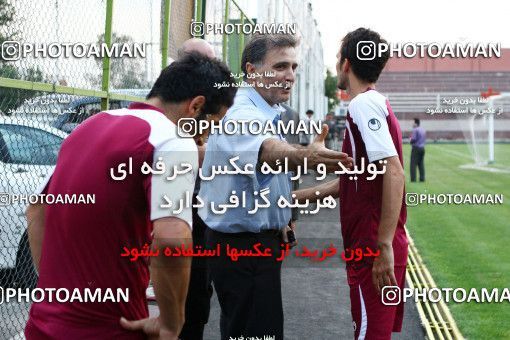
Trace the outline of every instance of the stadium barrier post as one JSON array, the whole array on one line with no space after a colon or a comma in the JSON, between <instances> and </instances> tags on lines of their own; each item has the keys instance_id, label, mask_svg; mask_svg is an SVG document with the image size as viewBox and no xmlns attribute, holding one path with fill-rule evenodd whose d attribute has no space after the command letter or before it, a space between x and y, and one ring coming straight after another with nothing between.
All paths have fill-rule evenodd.
<instances>
[{"instance_id":1,"label":"stadium barrier post","mask_svg":"<svg viewBox=\"0 0 510 340\"><path fill-rule=\"evenodd\" d=\"M109 49L111 47L112 39L112 28L113 6L113 0L107 0L106 5L106 16L105 23L104 42ZM104 55L102 62L103 69L102 78L102 90L108 93L109 89L110 81L110 58L108 55ZM107 110L109 106L109 97L107 96L101 99L101 110Z\"/></svg>"}]
</instances>

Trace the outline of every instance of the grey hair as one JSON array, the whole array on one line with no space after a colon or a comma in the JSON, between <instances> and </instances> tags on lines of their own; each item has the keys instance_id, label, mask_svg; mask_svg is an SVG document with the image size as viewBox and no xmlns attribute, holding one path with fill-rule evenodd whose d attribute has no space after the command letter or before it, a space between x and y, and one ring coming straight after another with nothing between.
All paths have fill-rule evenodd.
<instances>
[{"instance_id":1,"label":"grey hair","mask_svg":"<svg viewBox=\"0 0 510 340\"><path fill-rule=\"evenodd\" d=\"M177 50L177 59L181 59L189 53L187 52L186 52L182 47Z\"/></svg>"}]
</instances>

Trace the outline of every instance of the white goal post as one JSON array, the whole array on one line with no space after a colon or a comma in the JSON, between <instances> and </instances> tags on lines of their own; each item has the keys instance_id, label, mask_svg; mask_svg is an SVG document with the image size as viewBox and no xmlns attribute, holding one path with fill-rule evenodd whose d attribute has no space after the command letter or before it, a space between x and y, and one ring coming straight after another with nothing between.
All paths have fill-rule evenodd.
<instances>
[{"instance_id":1,"label":"white goal post","mask_svg":"<svg viewBox=\"0 0 510 340\"><path fill-rule=\"evenodd\" d=\"M494 113L489 113L488 120L488 137L489 157L488 161L491 165L495 160L494 147ZM507 92L496 95L488 97L488 107L493 109L496 101L501 100L504 98L510 98L510 92Z\"/></svg>"}]
</instances>

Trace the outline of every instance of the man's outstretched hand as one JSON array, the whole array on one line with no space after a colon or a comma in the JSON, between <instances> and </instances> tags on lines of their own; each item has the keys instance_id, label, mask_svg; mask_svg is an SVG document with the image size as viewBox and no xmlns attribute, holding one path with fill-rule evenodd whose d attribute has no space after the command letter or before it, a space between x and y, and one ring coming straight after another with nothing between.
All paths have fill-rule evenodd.
<instances>
[{"instance_id":1,"label":"man's outstretched hand","mask_svg":"<svg viewBox=\"0 0 510 340\"><path fill-rule=\"evenodd\" d=\"M328 134L329 128L327 124L323 124L322 127L321 133L314 138L314 140L307 148L313 152L312 157L312 164L316 165L320 163L324 163L328 172L333 172L337 170L341 170L341 168L338 164L340 161L347 169L353 166L353 160L346 153L334 151L326 148L325 145L325 140Z\"/></svg>"}]
</instances>

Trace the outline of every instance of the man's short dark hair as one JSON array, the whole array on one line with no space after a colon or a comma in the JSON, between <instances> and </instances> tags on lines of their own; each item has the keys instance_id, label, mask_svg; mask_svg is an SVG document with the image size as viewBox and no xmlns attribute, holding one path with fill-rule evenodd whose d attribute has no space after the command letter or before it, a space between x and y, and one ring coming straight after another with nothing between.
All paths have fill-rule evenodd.
<instances>
[{"instance_id":1,"label":"man's short dark hair","mask_svg":"<svg viewBox=\"0 0 510 340\"><path fill-rule=\"evenodd\" d=\"M312 114L313 116L314 112L314 111L310 109L306 111L307 116L308 114Z\"/></svg>"},{"instance_id":2,"label":"man's short dark hair","mask_svg":"<svg viewBox=\"0 0 510 340\"><path fill-rule=\"evenodd\" d=\"M274 48L281 48L296 47L300 41L293 35L287 34L255 34L250 40L245 47L242 54L241 67L242 71L245 75L247 74L246 63L257 64L262 64L268 51Z\"/></svg>"},{"instance_id":3,"label":"man's short dark hair","mask_svg":"<svg viewBox=\"0 0 510 340\"><path fill-rule=\"evenodd\" d=\"M217 114L222 106L230 107L233 103L234 98L237 88L234 86L235 82L228 67L221 61L204 56L196 52L190 52L185 54L182 59L175 61L163 70L146 98L159 97L163 102L174 103L178 103L202 95L206 100L203 108L201 114ZM225 83L229 86L219 88L213 86L217 83Z\"/></svg>"},{"instance_id":4,"label":"man's short dark hair","mask_svg":"<svg viewBox=\"0 0 510 340\"><path fill-rule=\"evenodd\" d=\"M420 119L416 118L414 118L414 123L418 126L420 126Z\"/></svg>"},{"instance_id":5,"label":"man's short dark hair","mask_svg":"<svg viewBox=\"0 0 510 340\"><path fill-rule=\"evenodd\" d=\"M359 28L354 31L350 32L343 38L341 48L341 58L340 63L342 64L346 58L349 60L353 73L361 80L372 83L377 81L389 58L389 53L387 50L379 54L379 45L388 43L376 32L365 28ZM374 57L373 59L367 60L360 60L359 57L366 58ZM366 50L361 48L365 45L367 45ZM372 42L375 44L369 43L359 43L362 42ZM361 56L357 54L361 52ZM375 51L373 49L375 45Z\"/></svg>"}]
</instances>

